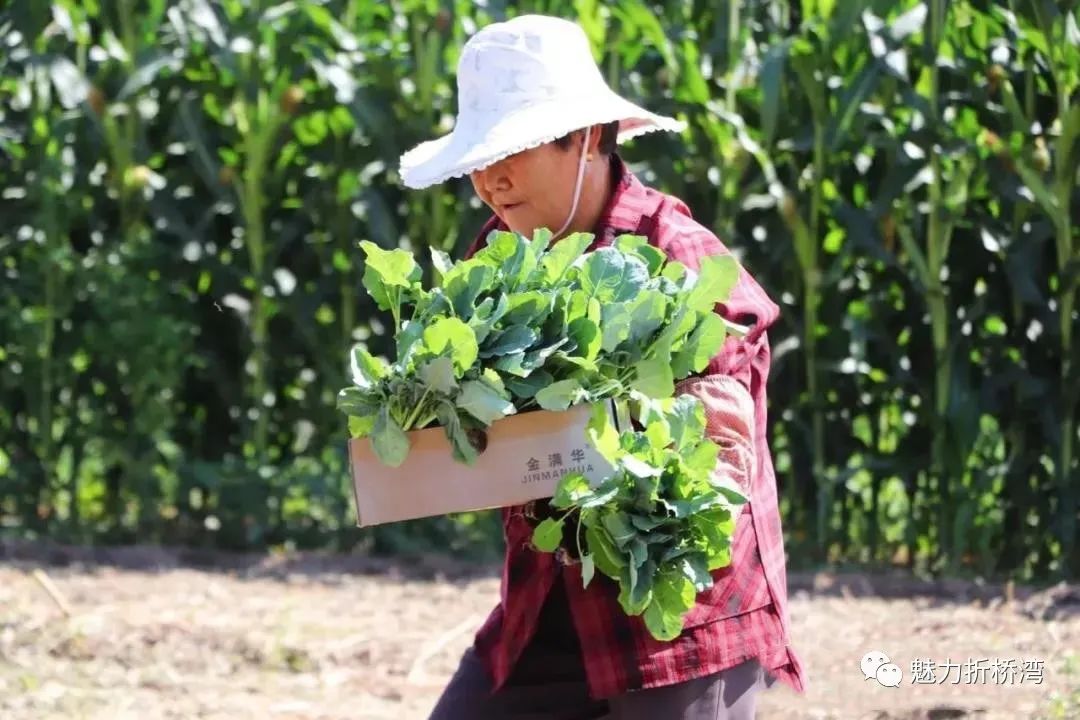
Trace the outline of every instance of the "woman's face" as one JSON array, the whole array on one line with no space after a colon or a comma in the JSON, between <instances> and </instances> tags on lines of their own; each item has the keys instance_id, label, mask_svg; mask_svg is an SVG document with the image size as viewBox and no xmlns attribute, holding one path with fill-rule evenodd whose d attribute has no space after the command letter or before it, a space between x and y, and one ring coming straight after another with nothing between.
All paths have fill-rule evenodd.
<instances>
[{"instance_id":1,"label":"woman's face","mask_svg":"<svg viewBox=\"0 0 1080 720\"><path fill-rule=\"evenodd\" d=\"M531 237L535 229L544 227L554 232L563 226L571 209L582 144L580 137L576 137L570 147L564 150L553 142L513 155L470 175L475 191L480 199L513 231Z\"/></svg>"}]
</instances>

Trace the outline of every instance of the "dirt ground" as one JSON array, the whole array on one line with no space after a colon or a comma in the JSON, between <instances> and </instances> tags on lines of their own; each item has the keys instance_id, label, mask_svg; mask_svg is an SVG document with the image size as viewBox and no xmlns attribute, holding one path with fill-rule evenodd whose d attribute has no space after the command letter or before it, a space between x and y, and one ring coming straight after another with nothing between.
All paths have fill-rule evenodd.
<instances>
[{"instance_id":1,"label":"dirt ground","mask_svg":"<svg viewBox=\"0 0 1080 720\"><path fill-rule=\"evenodd\" d=\"M425 718L459 657L499 594L496 572L431 558L397 562L324 556L248 557L141 548L110 552L0 543L0 718L6 720L207 719L358 720ZM790 576L794 645L808 670L808 691L802 696L778 685L761 697L759 718L808 719L1080 718L1080 587L1062 585L1040 590L954 582L925 582L903 577L818 573ZM937 676L936 683L912 683L911 664L915 658L962 664L969 660L1042 660L1043 677L1018 675L1010 681ZM870 650L884 651L904 672L900 687L886 687L862 675L859 660Z\"/></svg>"}]
</instances>

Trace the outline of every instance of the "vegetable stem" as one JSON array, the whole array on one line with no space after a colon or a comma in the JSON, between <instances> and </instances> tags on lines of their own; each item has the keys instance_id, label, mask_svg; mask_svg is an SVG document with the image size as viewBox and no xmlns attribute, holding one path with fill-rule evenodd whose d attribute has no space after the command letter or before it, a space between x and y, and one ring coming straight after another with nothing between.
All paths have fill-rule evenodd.
<instances>
[{"instance_id":1,"label":"vegetable stem","mask_svg":"<svg viewBox=\"0 0 1080 720\"><path fill-rule=\"evenodd\" d=\"M430 386L425 388L420 400L412 411L403 425L403 429L407 431L414 428L414 424L424 409L426 402L429 397L432 390Z\"/></svg>"}]
</instances>

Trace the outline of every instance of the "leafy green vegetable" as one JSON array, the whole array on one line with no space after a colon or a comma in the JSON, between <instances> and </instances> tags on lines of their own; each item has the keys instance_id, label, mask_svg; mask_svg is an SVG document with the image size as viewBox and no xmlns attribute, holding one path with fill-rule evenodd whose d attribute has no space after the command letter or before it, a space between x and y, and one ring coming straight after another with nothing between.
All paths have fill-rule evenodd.
<instances>
[{"instance_id":1,"label":"leafy green vegetable","mask_svg":"<svg viewBox=\"0 0 1080 720\"><path fill-rule=\"evenodd\" d=\"M585 251L592 241L592 237L588 234L578 233L565 238L554 246L542 259L540 263L541 271L540 283L547 286L558 286L563 280L569 268Z\"/></svg>"},{"instance_id":2,"label":"leafy green vegetable","mask_svg":"<svg viewBox=\"0 0 1080 720\"><path fill-rule=\"evenodd\" d=\"M418 373L421 380L434 391L446 395L453 393L457 389L458 385L455 375L455 368L453 359L445 356L440 356L419 365Z\"/></svg>"},{"instance_id":3,"label":"leafy green vegetable","mask_svg":"<svg viewBox=\"0 0 1080 720\"><path fill-rule=\"evenodd\" d=\"M445 317L438 319L425 329L422 337L427 350L434 355L442 355L448 353L453 362L456 373L459 377L472 368L478 357L478 346L473 330L459 318Z\"/></svg>"},{"instance_id":4,"label":"leafy green vegetable","mask_svg":"<svg viewBox=\"0 0 1080 720\"><path fill-rule=\"evenodd\" d=\"M555 382L537 392L535 398L541 408L554 411L565 410L579 399L584 391L577 379L569 379Z\"/></svg>"},{"instance_id":5,"label":"leafy green vegetable","mask_svg":"<svg viewBox=\"0 0 1080 720\"><path fill-rule=\"evenodd\" d=\"M375 386L389 374L389 366L382 360L374 357L360 346L356 346L352 354L352 375L354 383L360 388L369 388Z\"/></svg>"},{"instance_id":6,"label":"leafy green vegetable","mask_svg":"<svg viewBox=\"0 0 1080 720\"><path fill-rule=\"evenodd\" d=\"M739 264L732 255L716 255L702 259L696 281L686 298L686 303L689 308L700 311L711 312L714 307L725 299L738 280L739 272Z\"/></svg>"},{"instance_id":7,"label":"leafy green vegetable","mask_svg":"<svg viewBox=\"0 0 1080 720\"><path fill-rule=\"evenodd\" d=\"M575 517L585 533L578 532L578 554L582 561L582 581L587 587L596 570L617 584L619 603L626 614L642 616L649 633L659 640L670 640L681 634L684 614L692 608L697 594L713 586L711 571L730 563L735 510L747 500L736 489L720 486L713 477L719 447L705 437L704 408L693 396L656 399L634 392L633 415L638 428L616 433L603 409L595 409L589 425L589 440L616 467L613 473L593 487L581 475L563 477L550 503L563 513L559 526ZM540 549L552 536L534 537L533 543Z\"/></svg>"},{"instance_id":8,"label":"leafy green vegetable","mask_svg":"<svg viewBox=\"0 0 1080 720\"><path fill-rule=\"evenodd\" d=\"M480 357L485 358L495 357L524 351L530 348L537 340L537 332L525 325L511 325L494 336L491 343L487 344L484 350L480 353Z\"/></svg>"},{"instance_id":9,"label":"leafy green vegetable","mask_svg":"<svg viewBox=\"0 0 1080 720\"><path fill-rule=\"evenodd\" d=\"M628 235L616 238L612 245L587 253L593 237L577 233L552 244L550 232L540 230L530 240L512 233L494 231L473 258L455 263L441 251L431 251L439 288L423 288L419 267L408 251L384 249L369 241L359 243L366 257L364 286L380 308L392 312L397 360L390 364L357 347L350 357L353 385L339 399L339 407L348 417L351 437L378 436L381 450L396 458L395 426L405 433L438 422L446 432L458 459L476 457L476 450L465 441L471 428L490 424L507 415L537 409L564 410L573 405L636 393L660 399L672 395L675 381L704 368L726 338L725 323L712 311L738 277L738 264L729 256L705 258L695 274L667 258L644 237ZM653 428L653 442L665 439L661 430ZM383 407L388 417L377 422ZM629 468L643 469L631 459ZM484 376L487 386L475 384ZM618 453L617 444L607 451Z\"/></svg>"},{"instance_id":10,"label":"leafy green vegetable","mask_svg":"<svg viewBox=\"0 0 1080 720\"><path fill-rule=\"evenodd\" d=\"M538 524L534 532L532 540L537 549L544 552L553 552L559 545L562 539L563 529L563 519L546 518Z\"/></svg>"},{"instance_id":11,"label":"leafy green vegetable","mask_svg":"<svg viewBox=\"0 0 1080 720\"><path fill-rule=\"evenodd\" d=\"M403 463L407 456L409 447L408 438L396 420L390 415L389 406L384 406L377 415L372 432L373 448L380 461L389 466L396 467Z\"/></svg>"},{"instance_id":12,"label":"leafy green vegetable","mask_svg":"<svg viewBox=\"0 0 1080 720\"><path fill-rule=\"evenodd\" d=\"M410 253L401 249L385 250L371 241L361 241L360 246L366 254L365 273L363 277L363 284L380 309L392 311L397 325L405 293L420 281L421 271Z\"/></svg>"},{"instance_id":13,"label":"leafy green vegetable","mask_svg":"<svg viewBox=\"0 0 1080 720\"><path fill-rule=\"evenodd\" d=\"M696 595L712 585L711 571L730 563L735 508L747 501L739 489L713 477L720 448L705 437L704 409L691 397L672 398L676 381L703 370L725 341L729 326L715 313L739 278L740 268L732 256L704 257L695 273L668 258L644 237L626 235L590 253L591 235L574 234L552 245L550 232L540 230L529 240L513 233L493 232L473 258L458 263L433 250L432 259L439 288L423 288L415 261L404 250L387 251L370 242L360 243L367 259L363 283L378 307L393 314L397 360L390 364L358 346L350 357L353 385L340 391L337 401L353 437L369 437L379 460L391 466L404 462L409 450L408 432L437 422L446 434L455 460L471 464L479 454L475 433L509 415L534 410L562 411L580 403L594 403L586 437L613 469L609 476L593 483L579 472L564 475L550 502L561 514L538 523L531 538L538 551L555 552L563 542L567 523L573 523L584 586L598 573L617 585L619 605L629 615L641 615L650 633L659 640L677 637ZM609 414L608 399L614 400L617 424Z\"/></svg>"},{"instance_id":14,"label":"leafy green vegetable","mask_svg":"<svg viewBox=\"0 0 1080 720\"><path fill-rule=\"evenodd\" d=\"M463 383L461 393L457 400L457 406L464 410L484 424L489 425L505 416L515 413L515 408L512 402L487 383L479 380L471 380Z\"/></svg>"}]
</instances>

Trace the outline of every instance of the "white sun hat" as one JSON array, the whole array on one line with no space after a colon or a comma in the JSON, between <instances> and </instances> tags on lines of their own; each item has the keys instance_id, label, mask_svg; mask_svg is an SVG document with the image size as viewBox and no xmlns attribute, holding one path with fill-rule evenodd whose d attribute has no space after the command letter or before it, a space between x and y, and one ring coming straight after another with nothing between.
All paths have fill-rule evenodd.
<instances>
[{"instance_id":1,"label":"white sun hat","mask_svg":"<svg viewBox=\"0 0 1080 720\"><path fill-rule=\"evenodd\" d=\"M458 65L458 114L451 134L421 144L401 156L400 173L406 187L421 189L476 171L524 150L542 145L578 129L619 121L618 143L654 130L683 131L686 123L650 112L619 96L608 87L593 57L587 37L578 24L558 18L539 15L524 15L505 22L490 24L473 35L464 46Z\"/></svg>"}]
</instances>

